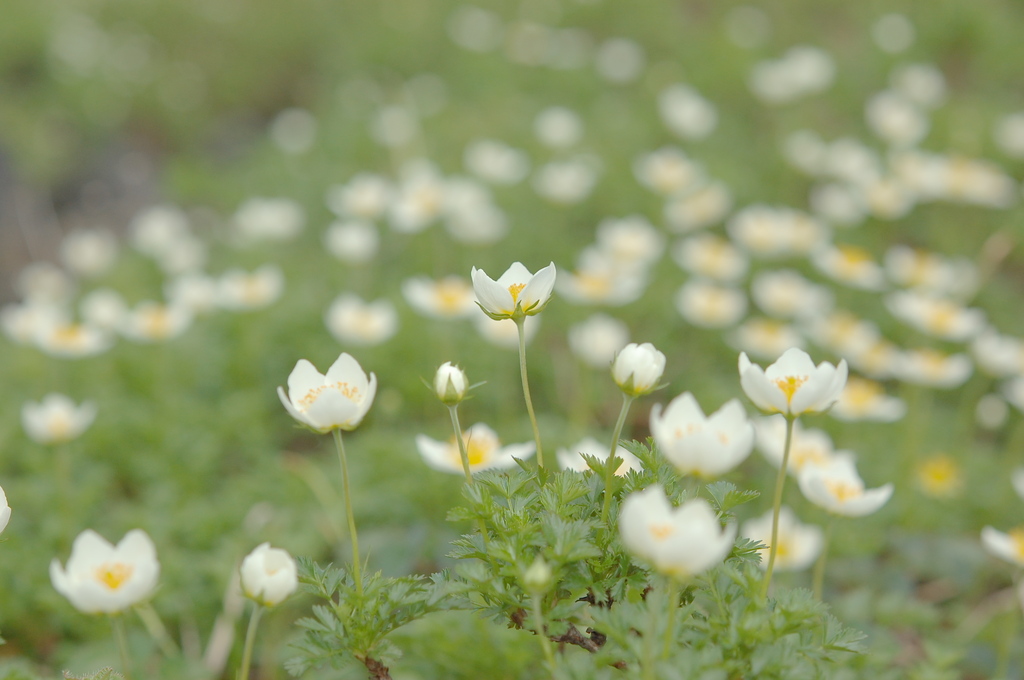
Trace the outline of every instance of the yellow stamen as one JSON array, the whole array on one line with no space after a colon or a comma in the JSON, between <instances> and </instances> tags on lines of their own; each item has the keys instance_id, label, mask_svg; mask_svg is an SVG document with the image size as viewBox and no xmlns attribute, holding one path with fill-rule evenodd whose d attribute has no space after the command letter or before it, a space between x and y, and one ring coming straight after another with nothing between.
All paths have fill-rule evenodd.
<instances>
[{"instance_id":1,"label":"yellow stamen","mask_svg":"<svg viewBox=\"0 0 1024 680\"><path fill-rule=\"evenodd\" d=\"M116 562L114 563L105 563L96 568L94 575L97 581L104 585L111 590L116 590L124 584L133 574L134 566Z\"/></svg>"},{"instance_id":2,"label":"yellow stamen","mask_svg":"<svg viewBox=\"0 0 1024 680\"><path fill-rule=\"evenodd\" d=\"M787 404L791 402L796 391L808 380L808 376L788 376L781 378L777 378L773 381L786 396L787 400Z\"/></svg>"},{"instance_id":3,"label":"yellow stamen","mask_svg":"<svg viewBox=\"0 0 1024 680\"><path fill-rule=\"evenodd\" d=\"M957 496L963 485L963 478L960 467L953 458L947 455L938 455L918 464L916 471L917 481L924 493L935 498L945 498ZM1024 539L1024 530L1021 531L1022 539Z\"/></svg>"},{"instance_id":4,"label":"yellow stamen","mask_svg":"<svg viewBox=\"0 0 1024 680\"><path fill-rule=\"evenodd\" d=\"M1009 531L1008 533L1012 541L1015 554L1020 561L1024 561L1024 527L1018 527Z\"/></svg>"},{"instance_id":5,"label":"yellow stamen","mask_svg":"<svg viewBox=\"0 0 1024 680\"><path fill-rule=\"evenodd\" d=\"M833 480L825 480L825 485L828 490L839 503L843 503L862 496L864 491L862 487L856 484L843 481Z\"/></svg>"},{"instance_id":6,"label":"yellow stamen","mask_svg":"<svg viewBox=\"0 0 1024 680\"><path fill-rule=\"evenodd\" d=\"M512 297L513 303L517 303L518 301L519 295L524 288L526 284L522 283L517 283L509 286L508 289Z\"/></svg>"},{"instance_id":7,"label":"yellow stamen","mask_svg":"<svg viewBox=\"0 0 1024 680\"><path fill-rule=\"evenodd\" d=\"M667 524L653 524L649 526L649 530L654 539L660 541L666 540L669 537L674 533L674 526Z\"/></svg>"},{"instance_id":8,"label":"yellow stamen","mask_svg":"<svg viewBox=\"0 0 1024 680\"><path fill-rule=\"evenodd\" d=\"M361 391L345 382L338 382L333 384L316 387L310 390L297 402L296 406L300 412L306 411L326 390L333 389L338 391L349 400L354 401L358 401Z\"/></svg>"}]
</instances>

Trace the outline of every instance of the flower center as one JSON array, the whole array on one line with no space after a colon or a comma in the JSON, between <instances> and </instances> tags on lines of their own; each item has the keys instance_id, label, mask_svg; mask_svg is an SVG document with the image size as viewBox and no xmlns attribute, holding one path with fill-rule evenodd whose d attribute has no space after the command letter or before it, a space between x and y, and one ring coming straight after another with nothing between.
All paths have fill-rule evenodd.
<instances>
[{"instance_id":1,"label":"flower center","mask_svg":"<svg viewBox=\"0 0 1024 680\"><path fill-rule=\"evenodd\" d=\"M104 585L111 590L116 590L122 586L133 574L134 566L118 562L114 563L105 563L96 568L94 575L97 581Z\"/></svg>"},{"instance_id":2,"label":"flower center","mask_svg":"<svg viewBox=\"0 0 1024 680\"><path fill-rule=\"evenodd\" d=\"M845 503L863 495L863 488L859 485L845 481L833 480L826 480L825 485L828 490L839 503Z\"/></svg>"},{"instance_id":3,"label":"flower center","mask_svg":"<svg viewBox=\"0 0 1024 680\"><path fill-rule=\"evenodd\" d=\"M509 286L508 289L511 295L514 304L518 302L519 295L526 285L525 283L517 283Z\"/></svg>"},{"instance_id":4,"label":"flower center","mask_svg":"<svg viewBox=\"0 0 1024 680\"><path fill-rule=\"evenodd\" d=\"M147 310L142 314L141 323L141 328L144 335L149 338L156 339L164 338L170 334L171 328L170 316L167 310L162 307L158 307Z\"/></svg>"},{"instance_id":5,"label":"flower center","mask_svg":"<svg viewBox=\"0 0 1024 680\"><path fill-rule=\"evenodd\" d=\"M876 382L862 379L850 380L843 395L843 401L858 410L866 410L876 403L878 399L883 396L883 391L880 385Z\"/></svg>"},{"instance_id":6,"label":"flower center","mask_svg":"<svg viewBox=\"0 0 1024 680\"><path fill-rule=\"evenodd\" d=\"M53 341L57 346L72 347L78 346L84 339L84 330L80 324L70 324L61 326L54 331L53 336Z\"/></svg>"},{"instance_id":7,"label":"flower center","mask_svg":"<svg viewBox=\"0 0 1024 680\"><path fill-rule=\"evenodd\" d=\"M1014 551L1018 559L1024 561L1024 527L1018 527L1011 530L1008 533L1013 545Z\"/></svg>"},{"instance_id":8,"label":"flower center","mask_svg":"<svg viewBox=\"0 0 1024 680\"><path fill-rule=\"evenodd\" d=\"M784 376L786 377L776 378L774 381L777 386L786 396L787 404L791 403L794 395L799 388L808 380L808 376Z\"/></svg>"},{"instance_id":9,"label":"flower center","mask_svg":"<svg viewBox=\"0 0 1024 680\"><path fill-rule=\"evenodd\" d=\"M959 467L954 459L945 455L939 455L919 464L916 471L918 482L922 488L928 495L939 498L955 496L962 486L962 476ZM1024 531L1021 536L1024 538Z\"/></svg>"},{"instance_id":10,"label":"flower center","mask_svg":"<svg viewBox=\"0 0 1024 680\"><path fill-rule=\"evenodd\" d=\"M359 400L360 396L360 390L356 387L354 387L345 382L337 382L337 383L316 387L310 390L297 402L296 406L300 412L304 412L313 405L318 398L327 390L331 389L336 390L349 400L355 402Z\"/></svg>"},{"instance_id":11,"label":"flower center","mask_svg":"<svg viewBox=\"0 0 1024 680\"><path fill-rule=\"evenodd\" d=\"M435 289L435 293L439 307L446 313L454 314L460 310L465 299L467 292L465 287L460 280L446 280L438 283Z\"/></svg>"},{"instance_id":12,"label":"flower center","mask_svg":"<svg viewBox=\"0 0 1024 680\"><path fill-rule=\"evenodd\" d=\"M653 538L658 541L663 541L670 537L674 532L674 527L670 524L649 524L649 530Z\"/></svg>"}]
</instances>

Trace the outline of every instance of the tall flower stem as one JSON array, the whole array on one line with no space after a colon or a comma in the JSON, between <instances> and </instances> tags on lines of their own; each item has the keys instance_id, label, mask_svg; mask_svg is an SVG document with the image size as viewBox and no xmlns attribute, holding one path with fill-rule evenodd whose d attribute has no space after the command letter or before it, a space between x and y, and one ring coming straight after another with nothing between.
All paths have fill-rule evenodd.
<instances>
[{"instance_id":1,"label":"tall flower stem","mask_svg":"<svg viewBox=\"0 0 1024 680\"><path fill-rule=\"evenodd\" d=\"M771 536L768 561L761 591L761 597L762 601L766 599L770 585L777 552L779 519L783 496L783 491L786 478L796 415L785 414L787 422L783 456L777 476L773 502L773 512Z\"/></svg>"},{"instance_id":2,"label":"tall flower stem","mask_svg":"<svg viewBox=\"0 0 1024 680\"><path fill-rule=\"evenodd\" d=\"M345 499L347 519L353 554L353 567L352 572L358 594L362 598L363 588L361 576L361 565L358 544L358 540L351 498L348 465L340 429L334 429L333 433L341 467L343 480L343 492Z\"/></svg>"},{"instance_id":3,"label":"tall flower stem","mask_svg":"<svg viewBox=\"0 0 1024 680\"><path fill-rule=\"evenodd\" d=\"M457 414L457 404L451 404L448 408L463 467L467 482L471 487L474 482L470 467L470 463L467 449Z\"/></svg>"},{"instance_id":4,"label":"tall flower stem","mask_svg":"<svg viewBox=\"0 0 1024 680\"><path fill-rule=\"evenodd\" d=\"M666 660L671 652L673 643L675 639L675 620L677 611L679 608L679 593L682 583L677 579L669 575L666 579L666 601L668 612L664 641L664 645L661 658Z\"/></svg>"},{"instance_id":5,"label":"tall flower stem","mask_svg":"<svg viewBox=\"0 0 1024 680\"><path fill-rule=\"evenodd\" d=\"M237 680L248 680L250 672L250 668L256 632L264 607L257 603L254 603L254 608L252 612L247 630L244 645L242 662L237 675Z\"/></svg>"},{"instance_id":6,"label":"tall flower stem","mask_svg":"<svg viewBox=\"0 0 1024 680\"><path fill-rule=\"evenodd\" d=\"M526 361L525 322L525 317L514 319L517 326L519 345L520 368L522 384L527 410L529 415L533 431L535 441L538 465L540 468L544 467L543 453L539 429L534 410L528 381Z\"/></svg>"},{"instance_id":7,"label":"tall flower stem","mask_svg":"<svg viewBox=\"0 0 1024 680\"><path fill-rule=\"evenodd\" d=\"M825 529L821 550L814 568L812 585L814 597L819 600L822 600L825 569L828 551L835 518L830 517Z\"/></svg>"},{"instance_id":8,"label":"tall flower stem","mask_svg":"<svg viewBox=\"0 0 1024 680\"><path fill-rule=\"evenodd\" d=\"M612 493L611 492L612 483L614 478L615 470L612 459L615 457L619 441L628 411L635 397L631 395L624 393L622 406L613 433L609 456L607 460L605 479L605 492L604 501L602 509L602 524L608 524Z\"/></svg>"},{"instance_id":9,"label":"tall flower stem","mask_svg":"<svg viewBox=\"0 0 1024 680\"><path fill-rule=\"evenodd\" d=\"M171 657L176 656L180 653L178 648L150 603L146 602L135 607L135 611L139 616L150 635L156 641L162 652L167 657Z\"/></svg>"},{"instance_id":10,"label":"tall flower stem","mask_svg":"<svg viewBox=\"0 0 1024 680\"><path fill-rule=\"evenodd\" d=\"M120 613L110 614L110 619L114 637L119 648L121 659L122 670L125 680L131 680L132 676L130 668L130 661L123 619L121 617Z\"/></svg>"},{"instance_id":11,"label":"tall flower stem","mask_svg":"<svg viewBox=\"0 0 1024 680\"><path fill-rule=\"evenodd\" d=\"M541 599L542 596L538 594L533 594L531 598L532 604L534 623L543 653L551 675L553 678L556 671L556 662L551 642L546 632L545 618L544 618Z\"/></svg>"}]
</instances>

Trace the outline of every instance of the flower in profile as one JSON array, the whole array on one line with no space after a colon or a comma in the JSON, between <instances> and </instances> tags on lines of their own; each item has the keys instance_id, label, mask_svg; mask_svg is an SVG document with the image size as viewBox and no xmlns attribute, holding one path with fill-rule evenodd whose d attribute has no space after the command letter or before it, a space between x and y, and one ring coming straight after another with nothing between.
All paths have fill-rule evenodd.
<instances>
[{"instance_id":1,"label":"flower in profile","mask_svg":"<svg viewBox=\"0 0 1024 680\"><path fill-rule=\"evenodd\" d=\"M78 406L69 398L63 394L52 393L47 395L39 402L27 402L23 405L21 415L23 427L30 438L40 444L55 444L73 440L80 436L92 423L97 413L97 406L92 402L84 402Z\"/></svg>"},{"instance_id":2,"label":"flower in profile","mask_svg":"<svg viewBox=\"0 0 1024 680\"><path fill-rule=\"evenodd\" d=\"M0 487L0 533L2 533L6 528L9 522L12 511L8 504L7 498L4 490Z\"/></svg>"},{"instance_id":3,"label":"flower in profile","mask_svg":"<svg viewBox=\"0 0 1024 680\"><path fill-rule=\"evenodd\" d=\"M470 471L475 472L487 469L506 469L516 466L515 459L524 459L534 454L536 449L535 444L531 442L502 446L497 434L488 426L482 423L478 423L465 430L463 438L467 451ZM463 474L462 460L457 442L454 438L446 442L438 441L421 434L416 437L416 446L427 465L437 470L457 474Z\"/></svg>"},{"instance_id":4,"label":"flower in profile","mask_svg":"<svg viewBox=\"0 0 1024 680\"><path fill-rule=\"evenodd\" d=\"M469 387L468 378L464 370L450 362L446 362L439 367L435 375L433 385L435 394L445 404L450 406L460 403L465 397Z\"/></svg>"},{"instance_id":5,"label":"flower in profile","mask_svg":"<svg viewBox=\"0 0 1024 680\"><path fill-rule=\"evenodd\" d=\"M512 319L519 319L525 316L539 314L550 300L555 280L556 272L553 262L533 274L519 262L514 262L497 281L493 280L482 270L472 267L471 276L478 305L493 320Z\"/></svg>"},{"instance_id":6,"label":"flower in profile","mask_svg":"<svg viewBox=\"0 0 1024 680\"><path fill-rule=\"evenodd\" d=\"M115 547L94 531L86 529L75 540L65 569L55 557L50 566L50 576L54 588L68 599L75 608L85 613L117 613L149 597L156 585L160 570L155 547L147 533L140 529L130 530Z\"/></svg>"},{"instance_id":7,"label":"flower in profile","mask_svg":"<svg viewBox=\"0 0 1024 680\"><path fill-rule=\"evenodd\" d=\"M805 497L813 503L831 513L842 516L859 517L873 513L882 507L890 498L894 489L893 484L889 483L873 489L865 489L865 485L857 471L852 458L846 457L837 457L825 465L813 465L804 468L798 478L798 484Z\"/></svg>"},{"instance_id":8,"label":"flower in profile","mask_svg":"<svg viewBox=\"0 0 1024 680\"><path fill-rule=\"evenodd\" d=\"M823 544L823 532L820 527L801 523L794 512L787 506L782 506L779 513L778 528L778 537L774 569L781 570L798 571L806 569L812 565L821 551ZM760 517L744 522L740 530L740 535L758 541L770 547L772 529L773 513L770 511ZM762 568L767 568L766 560L760 562Z\"/></svg>"},{"instance_id":9,"label":"flower in profile","mask_svg":"<svg viewBox=\"0 0 1024 680\"><path fill-rule=\"evenodd\" d=\"M283 388L278 387L278 395L290 415L302 424L320 433L325 433L335 429L352 430L359 425L371 406L376 392L377 383L375 373L367 376L357 361L350 354L342 353L324 376L308 360L300 359L289 376L287 396Z\"/></svg>"},{"instance_id":10,"label":"flower in profile","mask_svg":"<svg viewBox=\"0 0 1024 680\"><path fill-rule=\"evenodd\" d=\"M609 456L609 446L592 437L586 437L570 448L558 448L557 457L561 468L583 472L591 470L582 454L606 461ZM622 476L631 470L641 470L642 466L638 458L623 447L616 446L616 456L622 459L622 462L616 470L614 474Z\"/></svg>"},{"instance_id":11,"label":"flower in profile","mask_svg":"<svg viewBox=\"0 0 1024 680\"><path fill-rule=\"evenodd\" d=\"M623 392L630 396L635 397L648 394L656 389L664 371L666 359L664 354L656 349L651 343L629 343L616 356L612 366L612 375L614 380Z\"/></svg>"},{"instance_id":12,"label":"flower in profile","mask_svg":"<svg viewBox=\"0 0 1024 680\"><path fill-rule=\"evenodd\" d=\"M716 478L733 469L748 456L753 447L755 432L738 400L732 399L710 416L705 416L695 397L688 391L674 398L663 411L660 405L655 405L651 412L650 425L651 433L661 452L682 474L690 474L705 478Z\"/></svg>"},{"instance_id":13,"label":"flower in profile","mask_svg":"<svg viewBox=\"0 0 1024 680\"><path fill-rule=\"evenodd\" d=\"M653 485L645 490L631 494L624 500L619 516L620 537L628 551L652 565L657 571L681 578L697 575L725 559L732 548L736 532L735 524L723 529L710 505L702 499L693 499L676 508L672 507L661 485Z\"/></svg>"},{"instance_id":14,"label":"flower in profile","mask_svg":"<svg viewBox=\"0 0 1024 680\"><path fill-rule=\"evenodd\" d=\"M270 543L266 542L261 544L243 559L240 569L242 591L247 597L264 606L275 606L279 604L296 590L298 585L297 566L293 557L283 549L270 547Z\"/></svg>"},{"instance_id":15,"label":"flower in profile","mask_svg":"<svg viewBox=\"0 0 1024 680\"><path fill-rule=\"evenodd\" d=\"M751 363L744 352L739 356L739 369L741 385L745 393L758 408L769 413L780 413L790 416L827 411L837 400L846 384L848 369L844 359L836 366L824 361L815 366L807 353L797 348L791 348L766 369Z\"/></svg>"},{"instance_id":16,"label":"flower in profile","mask_svg":"<svg viewBox=\"0 0 1024 680\"><path fill-rule=\"evenodd\" d=\"M982 543L986 550L993 555L1019 566L1024 566L1024 527L1018 527L1009 531L1008 533L999 531L990 526L982 528L981 537Z\"/></svg>"}]
</instances>

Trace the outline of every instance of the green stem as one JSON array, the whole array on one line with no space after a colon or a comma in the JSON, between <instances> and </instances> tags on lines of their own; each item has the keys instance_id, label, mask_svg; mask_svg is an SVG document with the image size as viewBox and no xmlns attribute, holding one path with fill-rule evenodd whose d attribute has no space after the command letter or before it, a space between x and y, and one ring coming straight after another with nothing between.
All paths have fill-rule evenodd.
<instances>
[{"instance_id":1,"label":"green stem","mask_svg":"<svg viewBox=\"0 0 1024 680\"><path fill-rule=\"evenodd\" d=\"M655 641L657 629L658 609L655 605L656 597L653 597L649 591L645 600L648 611L648 629L643 636L643 658L641 663L642 669L642 676L644 680L656 680L655 657L656 659L655 645Z\"/></svg>"},{"instance_id":2,"label":"green stem","mask_svg":"<svg viewBox=\"0 0 1024 680\"><path fill-rule=\"evenodd\" d=\"M534 620L535 625L545 659L552 677L554 677L556 670L556 662L551 642L547 635L540 595L535 594L531 597Z\"/></svg>"},{"instance_id":3,"label":"green stem","mask_svg":"<svg viewBox=\"0 0 1024 680\"><path fill-rule=\"evenodd\" d=\"M149 602L135 606L135 610L149 633L158 644L163 654L167 657L179 656L180 652L176 644L170 636L155 610Z\"/></svg>"},{"instance_id":4,"label":"green stem","mask_svg":"<svg viewBox=\"0 0 1024 680\"><path fill-rule=\"evenodd\" d=\"M114 637L120 652L122 669L125 680L131 680L130 662L129 658L127 640L123 620L120 613L110 614L110 619Z\"/></svg>"},{"instance_id":5,"label":"green stem","mask_svg":"<svg viewBox=\"0 0 1024 680\"><path fill-rule=\"evenodd\" d=\"M825 529L820 553L814 567L812 586L814 597L819 600L822 600L825 569L832 531L835 520L835 517L830 517Z\"/></svg>"},{"instance_id":6,"label":"green stem","mask_svg":"<svg viewBox=\"0 0 1024 680\"><path fill-rule=\"evenodd\" d=\"M664 645L662 653L662 659L667 659L672 651L672 646L675 639L675 619L677 611L679 608L679 594L682 583L675 578L671 576L666 578L666 602L668 610L668 615L664 640Z\"/></svg>"},{"instance_id":7,"label":"green stem","mask_svg":"<svg viewBox=\"0 0 1024 680\"><path fill-rule=\"evenodd\" d=\"M993 680L1006 680L1010 677L1008 672L1010 665L1011 656L1015 638L1017 637L1019 618L1018 612L1016 607L1011 607L1006 615L1009 619L1006 623L1003 630L1003 635L1000 641L996 663L996 667L993 676Z\"/></svg>"},{"instance_id":8,"label":"green stem","mask_svg":"<svg viewBox=\"0 0 1024 680\"><path fill-rule=\"evenodd\" d=\"M525 317L514 319L517 326L519 345L520 367L522 384L526 405L534 435L538 463L538 467L543 468L544 466L542 446L538 425L534 411L528 382L526 360L525 325Z\"/></svg>"},{"instance_id":9,"label":"green stem","mask_svg":"<svg viewBox=\"0 0 1024 680\"><path fill-rule=\"evenodd\" d=\"M778 538L778 529L780 510L782 504L783 490L786 478L796 416L785 414L787 425L783 456L777 476L773 502L773 513L771 537L768 562L761 591L761 601L766 600L771 581L777 552Z\"/></svg>"},{"instance_id":10,"label":"green stem","mask_svg":"<svg viewBox=\"0 0 1024 680\"><path fill-rule=\"evenodd\" d=\"M615 473L615 466L612 460L615 458L619 441L626 417L631 404L635 397L629 394L623 393L623 401L613 434L609 456L606 462L605 485L605 492L602 513L602 524L607 525L609 519L609 515L612 495L611 488Z\"/></svg>"},{"instance_id":11,"label":"green stem","mask_svg":"<svg viewBox=\"0 0 1024 680\"><path fill-rule=\"evenodd\" d=\"M237 676L237 680L248 680L250 672L250 668L256 632L264 607L257 603L254 603L254 608L250 618L244 643L242 663Z\"/></svg>"},{"instance_id":12,"label":"green stem","mask_svg":"<svg viewBox=\"0 0 1024 680\"><path fill-rule=\"evenodd\" d=\"M340 429L334 429L333 433L341 467L343 479L343 490L345 501L347 519L353 554L353 566L352 573L358 595L362 598L363 588L361 576L361 567L358 544L358 540L351 498L348 465Z\"/></svg>"},{"instance_id":13,"label":"green stem","mask_svg":"<svg viewBox=\"0 0 1024 680\"><path fill-rule=\"evenodd\" d=\"M463 436L457 413L457 404L449 405L448 408L464 471L466 476L467 484L472 486L474 482L470 466L467 448Z\"/></svg>"}]
</instances>

